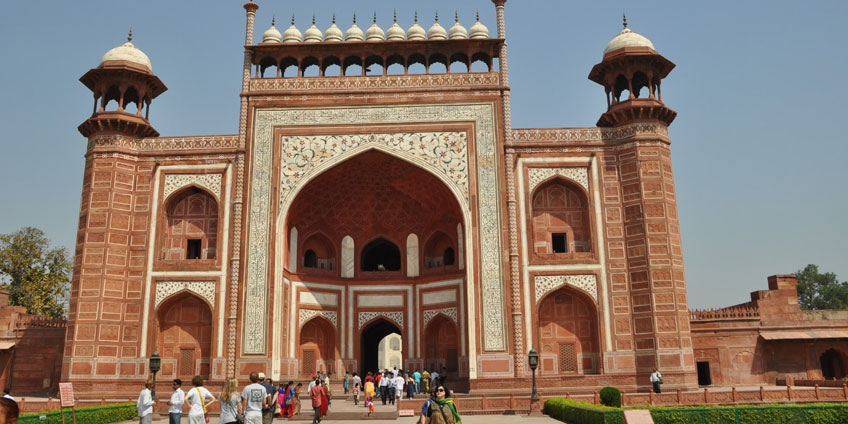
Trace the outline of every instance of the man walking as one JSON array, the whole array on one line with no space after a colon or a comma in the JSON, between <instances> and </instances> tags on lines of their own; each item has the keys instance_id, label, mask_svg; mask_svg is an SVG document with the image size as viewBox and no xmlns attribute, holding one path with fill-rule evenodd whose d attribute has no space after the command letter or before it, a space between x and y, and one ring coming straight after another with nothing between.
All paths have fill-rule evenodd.
<instances>
[{"instance_id":1,"label":"man walking","mask_svg":"<svg viewBox=\"0 0 848 424\"><path fill-rule=\"evenodd\" d=\"M655 393L661 393L662 376L660 372L655 368L653 368L653 371L650 376L650 380L652 384Z\"/></svg>"},{"instance_id":2,"label":"man walking","mask_svg":"<svg viewBox=\"0 0 848 424\"><path fill-rule=\"evenodd\" d=\"M413 378L415 386L415 393L420 393L421 391L421 386L420 386L422 374L416 369L415 370L413 374Z\"/></svg>"},{"instance_id":3,"label":"man walking","mask_svg":"<svg viewBox=\"0 0 848 424\"><path fill-rule=\"evenodd\" d=\"M384 372L381 377L379 383L381 400L383 405L387 405L387 400L388 390L387 390L389 382L391 379L388 372Z\"/></svg>"},{"instance_id":4,"label":"man walking","mask_svg":"<svg viewBox=\"0 0 848 424\"><path fill-rule=\"evenodd\" d=\"M266 391L267 399L263 405L262 414L262 420L263 424L272 424L274 417L274 411L277 399L275 387L274 389L271 378L266 378L264 373L260 372L258 375L259 381Z\"/></svg>"},{"instance_id":5,"label":"man walking","mask_svg":"<svg viewBox=\"0 0 848 424\"><path fill-rule=\"evenodd\" d=\"M423 387L423 393L428 394L430 393L430 376L429 372L425 369L424 369L422 374L421 375L421 379Z\"/></svg>"},{"instance_id":6,"label":"man walking","mask_svg":"<svg viewBox=\"0 0 848 424\"><path fill-rule=\"evenodd\" d=\"M185 400L185 394L181 389L181 385L182 381L179 379L174 379L172 383L174 390L168 402L169 424L180 424L182 414L183 404Z\"/></svg>"},{"instance_id":7,"label":"man walking","mask_svg":"<svg viewBox=\"0 0 848 424\"><path fill-rule=\"evenodd\" d=\"M140 424L152 424L153 413L153 409L155 402L152 397L150 388L152 387L152 383L150 381L146 381L143 388L140 393L137 402L137 408Z\"/></svg>"},{"instance_id":8,"label":"man walking","mask_svg":"<svg viewBox=\"0 0 848 424\"><path fill-rule=\"evenodd\" d=\"M254 371L250 373L249 377L251 384L245 387L242 393L242 409L245 415L245 424L263 424L262 410L264 406L268 401L267 391L259 382L259 373Z\"/></svg>"},{"instance_id":9,"label":"man walking","mask_svg":"<svg viewBox=\"0 0 848 424\"><path fill-rule=\"evenodd\" d=\"M311 399L314 412L313 420L313 424L317 424L321 422L320 411L323 403L324 391L323 387L320 380L316 379L315 383L310 390L309 394Z\"/></svg>"}]
</instances>

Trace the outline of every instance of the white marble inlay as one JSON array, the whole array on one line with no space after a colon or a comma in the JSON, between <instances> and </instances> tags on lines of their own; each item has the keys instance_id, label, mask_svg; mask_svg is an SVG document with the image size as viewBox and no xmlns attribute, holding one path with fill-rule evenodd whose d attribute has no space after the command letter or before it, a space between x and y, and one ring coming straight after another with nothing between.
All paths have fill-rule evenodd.
<instances>
[{"instance_id":1,"label":"white marble inlay","mask_svg":"<svg viewBox=\"0 0 848 424\"><path fill-rule=\"evenodd\" d=\"M354 240L350 235L343 237L341 251L341 278L354 278Z\"/></svg>"},{"instance_id":2,"label":"white marble inlay","mask_svg":"<svg viewBox=\"0 0 848 424\"><path fill-rule=\"evenodd\" d=\"M404 299L404 295L357 295L357 306L362 307L399 307L403 306Z\"/></svg>"},{"instance_id":3,"label":"white marble inlay","mask_svg":"<svg viewBox=\"0 0 848 424\"><path fill-rule=\"evenodd\" d=\"M170 195L182 188L191 185L196 185L208 189L214 195L216 199L220 199L221 192L222 174L217 173L211 174L166 174L165 178L163 199L167 200Z\"/></svg>"},{"instance_id":4,"label":"white marble inlay","mask_svg":"<svg viewBox=\"0 0 848 424\"><path fill-rule=\"evenodd\" d=\"M586 190L588 190L588 169L584 167L543 168L532 167L528 169L529 186L529 191L531 192L542 182L556 175L564 177L578 184Z\"/></svg>"},{"instance_id":5,"label":"white marble inlay","mask_svg":"<svg viewBox=\"0 0 848 424\"><path fill-rule=\"evenodd\" d=\"M361 331L363 325L378 317L384 318L396 324L401 331L405 330L403 326L404 322L403 312L398 311L390 311L388 312L359 312L358 317L358 324L357 329Z\"/></svg>"},{"instance_id":6,"label":"white marble inlay","mask_svg":"<svg viewBox=\"0 0 848 424\"><path fill-rule=\"evenodd\" d=\"M458 324L457 317L457 308L453 307L452 308L448 308L432 310L425 310L423 313L423 321L422 328L425 329L431 320L440 314L445 316L450 319L455 323L453 324Z\"/></svg>"},{"instance_id":7,"label":"white marble inlay","mask_svg":"<svg viewBox=\"0 0 848 424\"><path fill-rule=\"evenodd\" d=\"M422 294L422 300L421 302L423 306L437 304L452 303L456 301L456 290L451 289L449 290L445 290L426 292Z\"/></svg>"},{"instance_id":8,"label":"white marble inlay","mask_svg":"<svg viewBox=\"0 0 848 424\"><path fill-rule=\"evenodd\" d=\"M208 301L213 308L215 304L215 297L216 281L156 281L155 306L156 309L164 300L172 295L182 291L187 291L195 294Z\"/></svg>"},{"instance_id":9,"label":"white marble inlay","mask_svg":"<svg viewBox=\"0 0 848 424\"><path fill-rule=\"evenodd\" d=\"M568 285L579 289L591 296L596 303L598 299L598 290L596 278L595 274L587 274L583 275L564 275L542 276L536 276L534 280L535 292L535 298L537 303L546 294L564 285Z\"/></svg>"},{"instance_id":10,"label":"white marble inlay","mask_svg":"<svg viewBox=\"0 0 848 424\"><path fill-rule=\"evenodd\" d=\"M325 318L338 330L338 325L337 312L335 311L318 310L306 309L301 309L299 312L299 326L301 327L312 318L316 316L321 316Z\"/></svg>"},{"instance_id":11,"label":"white marble inlay","mask_svg":"<svg viewBox=\"0 0 848 424\"><path fill-rule=\"evenodd\" d=\"M334 293L305 291L301 291L299 294L299 302L302 304L329 306L338 306L338 295Z\"/></svg>"}]
</instances>

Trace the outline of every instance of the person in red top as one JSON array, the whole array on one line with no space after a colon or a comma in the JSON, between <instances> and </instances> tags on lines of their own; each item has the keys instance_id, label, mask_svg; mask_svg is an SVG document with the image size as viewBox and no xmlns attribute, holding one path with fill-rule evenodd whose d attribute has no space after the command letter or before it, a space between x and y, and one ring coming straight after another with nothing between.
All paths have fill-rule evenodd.
<instances>
[{"instance_id":1,"label":"person in red top","mask_svg":"<svg viewBox=\"0 0 848 424\"><path fill-rule=\"evenodd\" d=\"M324 389L320 382L317 380L311 389L309 394L311 398L312 402L312 406L314 410L313 424L317 424L321 422L320 412L325 394Z\"/></svg>"},{"instance_id":2,"label":"person in red top","mask_svg":"<svg viewBox=\"0 0 848 424\"><path fill-rule=\"evenodd\" d=\"M364 383L369 382L369 381L374 382L374 378L371 372L368 372L364 380L363 385L364 387Z\"/></svg>"},{"instance_id":3,"label":"person in red top","mask_svg":"<svg viewBox=\"0 0 848 424\"><path fill-rule=\"evenodd\" d=\"M375 385L379 386L380 380L382 379L383 375L382 373L377 373L376 377L375 378Z\"/></svg>"}]
</instances>

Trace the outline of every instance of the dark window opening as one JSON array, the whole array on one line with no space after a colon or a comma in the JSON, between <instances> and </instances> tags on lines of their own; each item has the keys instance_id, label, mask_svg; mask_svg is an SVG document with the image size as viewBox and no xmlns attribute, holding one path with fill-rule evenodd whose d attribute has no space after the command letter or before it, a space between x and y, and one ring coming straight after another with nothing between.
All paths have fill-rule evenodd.
<instances>
[{"instance_id":1,"label":"dark window opening","mask_svg":"<svg viewBox=\"0 0 848 424\"><path fill-rule=\"evenodd\" d=\"M710 363L707 361L698 361L697 364L697 370L698 384L701 386L706 386L711 385L710 367Z\"/></svg>"},{"instance_id":2,"label":"dark window opening","mask_svg":"<svg viewBox=\"0 0 848 424\"><path fill-rule=\"evenodd\" d=\"M445 266L453 265L455 262L455 257L454 250L450 247L449 247L445 249L443 256L443 262Z\"/></svg>"},{"instance_id":3,"label":"dark window opening","mask_svg":"<svg viewBox=\"0 0 848 424\"><path fill-rule=\"evenodd\" d=\"M401 256L400 251L397 246L387 240L381 238L372 242L365 246L362 252L362 256L361 267L363 271L399 271L401 268Z\"/></svg>"},{"instance_id":4,"label":"dark window opening","mask_svg":"<svg viewBox=\"0 0 848 424\"><path fill-rule=\"evenodd\" d=\"M567 237L565 233L552 233L552 247L554 253L567 253Z\"/></svg>"},{"instance_id":5,"label":"dark window opening","mask_svg":"<svg viewBox=\"0 0 848 424\"><path fill-rule=\"evenodd\" d=\"M304 267L307 268L315 268L317 265L317 256L315 252L310 249L305 252L304 257Z\"/></svg>"},{"instance_id":6,"label":"dark window opening","mask_svg":"<svg viewBox=\"0 0 848 424\"><path fill-rule=\"evenodd\" d=\"M186 259L201 259L201 239L188 239L187 242L186 255Z\"/></svg>"}]
</instances>

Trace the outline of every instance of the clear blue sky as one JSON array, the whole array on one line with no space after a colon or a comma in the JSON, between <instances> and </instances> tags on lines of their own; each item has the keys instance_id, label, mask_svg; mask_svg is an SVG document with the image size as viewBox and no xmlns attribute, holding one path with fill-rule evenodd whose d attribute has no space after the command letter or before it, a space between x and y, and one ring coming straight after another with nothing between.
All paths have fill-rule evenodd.
<instances>
[{"instance_id":1,"label":"clear blue sky","mask_svg":"<svg viewBox=\"0 0 848 424\"><path fill-rule=\"evenodd\" d=\"M680 113L670 129L690 307L720 307L748 300L750 291L766 288L766 275L793 272L811 262L848 280L848 196L845 161L848 147L843 125L848 106L848 49L844 43L848 1L749 1L675 2L508 0L506 11L514 128L592 126L605 108L603 89L586 78L591 67L601 59L603 47L621 28L621 12L626 11L631 28L652 40L658 51L678 65L662 85L665 103ZM26 225L42 228L55 243L74 249L86 141L75 128L90 115L93 99L77 78L96 65L107 50L122 43L130 26L134 27L134 43L150 56L155 72L170 89L151 105L151 122L164 136L237 133L244 19L242 1L35 1L2 1L0 13L0 232L7 233ZM494 35L494 9L490 0L378 1L310 1L259 1L257 37L268 27L274 14L283 29L293 12L302 31L308 27L314 11L323 30L336 11L340 27L345 30L354 11L360 15L360 27L366 27L375 9L383 29L391 24L392 9L397 8L400 24L408 29L416 8L426 29L432 22L436 8L447 27L458 7L462 22L469 28L476 10Z\"/></svg>"}]
</instances>

